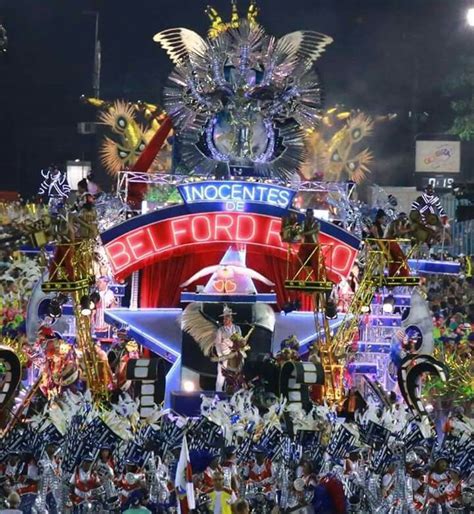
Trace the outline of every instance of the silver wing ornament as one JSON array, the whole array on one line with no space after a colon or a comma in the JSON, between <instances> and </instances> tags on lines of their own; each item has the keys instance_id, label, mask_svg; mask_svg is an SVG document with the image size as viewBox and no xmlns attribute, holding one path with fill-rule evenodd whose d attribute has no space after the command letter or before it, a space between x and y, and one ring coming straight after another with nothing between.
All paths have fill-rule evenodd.
<instances>
[{"instance_id":1,"label":"silver wing ornament","mask_svg":"<svg viewBox=\"0 0 474 514\"><path fill-rule=\"evenodd\" d=\"M165 110L172 119L176 135L180 142L180 163L186 172L204 175L214 173L218 167L229 168L232 174L240 169L250 169L258 176L267 177L275 176L289 180L293 178L306 160L304 144L305 130L316 127L321 119L322 89L317 73L310 68L333 40L328 36L314 31L296 31L277 39L267 34L261 26L249 20L239 19L236 25L230 24L215 37L204 39L193 31L185 28L175 28L162 31L154 36L154 41L160 44L176 66L170 75L163 93Z\"/></svg>"},{"instance_id":2,"label":"silver wing ornament","mask_svg":"<svg viewBox=\"0 0 474 514\"><path fill-rule=\"evenodd\" d=\"M155 42L159 43L166 52L174 64L178 65L194 60L192 59L196 56L204 59L209 48L205 40L194 31L184 28L169 28L158 33L152 38Z\"/></svg>"},{"instance_id":3,"label":"silver wing ornament","mask_svg":"<svg viewBox=\"0 0 474 514\"><path fill-rule=\"evenodd\" d=\"M301 65L306 70L310 68L322 54L325 50L327 46L333 42L333 38L321 33L313 31L296 31L286 35L279 39L276 46L275 53L281 61L282 65L290 66L294 69L297 65Z\"/></svg>"}]
</instances>

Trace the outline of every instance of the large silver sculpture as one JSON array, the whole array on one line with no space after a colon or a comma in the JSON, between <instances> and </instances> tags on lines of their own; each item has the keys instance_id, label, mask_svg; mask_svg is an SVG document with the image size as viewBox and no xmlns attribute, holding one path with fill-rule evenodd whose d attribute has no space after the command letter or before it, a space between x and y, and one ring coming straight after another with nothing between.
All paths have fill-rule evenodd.
<instances>
[{"instance_id":1,"label":"large silver sculpture","mask_svg":"<svg viewBox=\"0 0 474 514\"><path fill-rule=\"evenodd\" d=\"M312 66L332 40L329 36L311 31L292 32L278 39L267 34L255 19L255 5L251 4L246 20L239 18L234 4L232 21L226 24L215 14L209 38L204 39L192 30L182 28L166 29L153 37L168 54L175 65L164 91L164 107L171 117L181 148L181 158L189 172L202 174L214 174L224 170L225 174L244 174L291 179L304 161L303 131L316 127L322 114L322 93L320 81Z\"/></svg>"}]
</instances>

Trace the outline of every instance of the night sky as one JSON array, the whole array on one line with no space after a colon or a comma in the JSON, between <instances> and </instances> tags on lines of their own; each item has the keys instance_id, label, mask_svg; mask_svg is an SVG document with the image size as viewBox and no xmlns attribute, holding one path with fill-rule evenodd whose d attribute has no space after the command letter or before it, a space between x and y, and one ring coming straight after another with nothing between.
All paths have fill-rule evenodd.
<instances>
[{"instance_id":1,"label":"night sky","mask_svg":"<svg viewBox=\"0 0 474 514\"><path fill-rule=\"evenodd\" d=\"M169 27L187 27L204 35L209 22L203 12L207 2L196 0L40 0L0 0L0 19L8 31L9 51L0 58L0 189L16 189L28 195L36 191L41 167L75 158L95 159L94 139L76 134L77 121L94 121L95 111L81 104L80 94L91 94L94 34L94 17L83 13L87 10L99 8L100 14L100 38L102 46L101 97L107 99L121 98L159 102L162 88L171 67L166 54L151 40L155 33ZM293 0L260 0L260 21L268 32L277 36L300 29L316 30L330 35L336 40L317 63L326 89L326 105L342 103L351 108L359 108L373 114L398 113L398 119L378 130L371 143L377 159L372 179L381 184L410 185L413 171L413 136L415 132L441 132L449 128L451 120L448 100L440 94L443 78L455 69L458 55L472 53L474 46L474 30L467 27L464 18L468 2L452 0ZM428 118L414 126L407 114L412 109L430 114ZM230 11L230 2L219 0L212 4L227 15ZM241 1L242 11L248 5Z\"/></svg>"}]
</instances>

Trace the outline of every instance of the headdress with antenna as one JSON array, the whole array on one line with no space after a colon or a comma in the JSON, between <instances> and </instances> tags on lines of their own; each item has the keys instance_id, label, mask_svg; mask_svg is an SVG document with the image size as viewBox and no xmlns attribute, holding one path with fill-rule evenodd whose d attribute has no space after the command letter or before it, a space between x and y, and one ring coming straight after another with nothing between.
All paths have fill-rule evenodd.
<instances>
[{"instance_id":1,"label":"headdress with antenna","mask_svg":"<svg viewBox=\"0 0 474 514\"><path fill-rule=\"evenodd\" d=\"M227 30L239 28L242 19L239 14L237 4L237 0L231 0L231 17L229 22L225 22L216 9L208 4L205 11L211 21L211 25L208 31L208 36L210 39L214 39ZM255 0L251 0L250 4L248 8L246 18L250 25L253 26L257 24L256 19L259 11L257 6Z\"/></svg>"},{"instance_id":2,"label":"headdress with antenna","mask_svg":"<svg viewBox=\"0 0 474 514\"><path fill-rule=\"evenodd\" d=\"M225 304L223 308L223 313L218 317L221 317L232 316L236 314L236 313L232 311L232 310L229 306Z\"/></svg>"}]
</instances>

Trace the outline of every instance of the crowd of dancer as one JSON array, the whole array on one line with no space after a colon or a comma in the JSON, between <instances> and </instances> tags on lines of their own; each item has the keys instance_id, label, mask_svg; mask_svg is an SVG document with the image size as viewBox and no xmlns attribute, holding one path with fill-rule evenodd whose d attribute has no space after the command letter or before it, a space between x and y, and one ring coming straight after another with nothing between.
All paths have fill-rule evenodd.
<instances>
[{"instance_id":1,"label":"crowd of dancer","mask_svg":"<svg viewBox=\"0 0 474 514\"><path fill-rule=\"evenodd\" d=\"M283 512L332 514L390 512L397 506L409 512L472 512L474 505L474 473L472 468L474 423L458 408L446 420L440 440L393 397L387 407L366 402L355 414L354 419L341 420L331 408L315 407L309 414L276 404L259 412L251 403L252 392L239 393L230 401L205 400L200 419L180 419L171 413L162 413L161 423L144 431L139 428L125 444L116 437L103 442L103 432L90 432L90 426L99 427L95 421L88 421L92 406L85 407L82 429L75 435L80 437L73 445L78 413L70 418L64 436L40 423L40 428L17 427L16 434L0 444L0 508L0 512L13 513L159 513L187 512L221 514L256 512L261 514ZM189 448L186 479L190 488L183 489L180 468L184 447ZM59 399L50 409L54 412L61 403ZM35 437L33 433L39 430L43 437Z\"/></svg>"}]
</instances>

